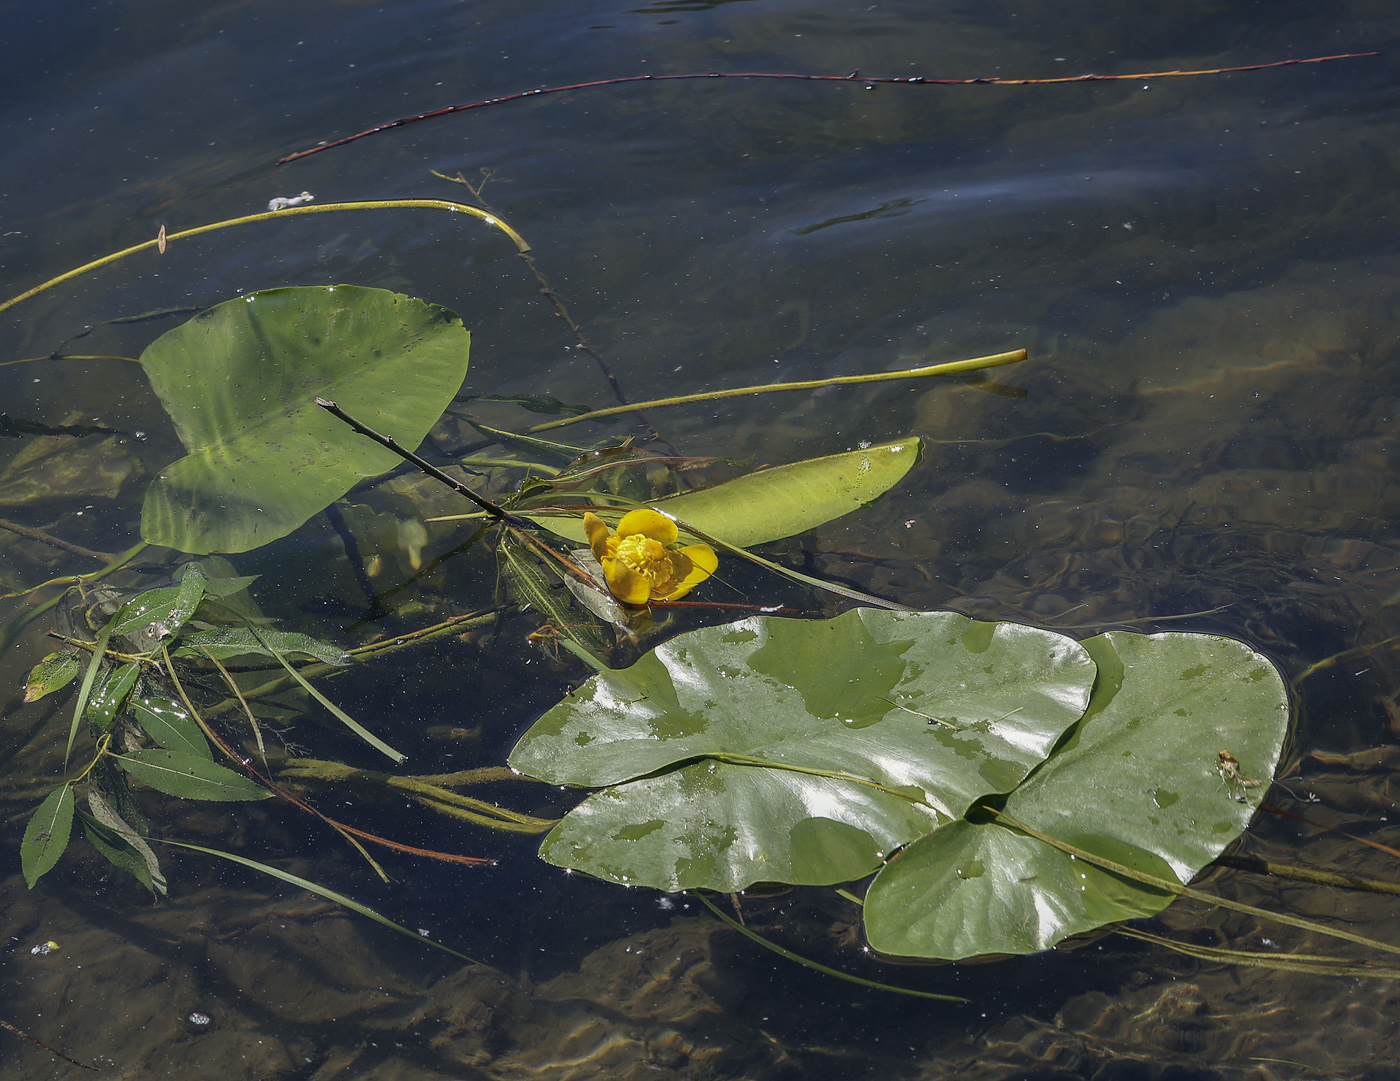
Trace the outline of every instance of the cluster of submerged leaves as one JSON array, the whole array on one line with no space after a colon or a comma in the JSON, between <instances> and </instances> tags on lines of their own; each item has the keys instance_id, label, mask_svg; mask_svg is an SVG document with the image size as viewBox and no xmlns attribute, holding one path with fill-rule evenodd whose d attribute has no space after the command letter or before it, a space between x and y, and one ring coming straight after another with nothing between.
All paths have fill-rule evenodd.
<instances>
[{"instance_id":1,"label":"cluster of submerged leaves","mask_svg":"<svg viewBox=\"0 0 1400 1081\"><path fill-rule=\"evenodd\" d=\"M872 877L863 901L867 938L878 952L929 959L1037 951L1083 931L1160 911L1244 830L1278 764L1289 722L1286 691L1273 665L1241 643L1209 635L1109 633L1085 642L1021 625L979 623L954 614L859 607L828 621L757 616L680 635L620 668L618 648L648 617L611 541L621 519L674 522L673 529L628 530L655 542L654 564L690 589L706 577L679 573L677 551L741 558L864 603L876 600L781 568L747 549L806 531L867 504L899 481L920 457L919 440L904 440L754 473L723 484L664 497L627 479L697 464L620 445L590 451L476 425L486 437L539 469L497 506L444 477L481 506L479 537L495 528L499 567L513 594L598 673L545 714L517 744L509 765L528 778L595 790L549 832L540 851L545 860L630 886L732 892L756 883L835 885ZM469 335L451 312L394 294L346 286L261 292L211 309L149 346L141 359L188 452L152 481L141 520L144 541L192 554L246 551L290 532L367 478L395 468L396 450L360 438L314 404L323 396L401 446L416 446L451 403L465 375ZM132 783L187 800L256 800L271 793L192 704L186 683L220 678L258 733L257 717L224 662L285 668L286 679L331 706L287 660L297 654L337 667L353 660L336 646L270 628L226 563L184 563L179 580L121 603L93 595L78 608L84 624L30 675L31 701L80 679L67 748L85 731L88 763L45 798L25 833L22 866L31 885L62 857L75 819L101 854L157 892L165 886ZM398 763L402 755L331 707L361 738ZM497 828L542 829L550 825L498 810ZM245 773L216 763L216 749Z\"/></svg>"},{"instance_id":2,"label":"cluster of submerged leaves","mask_svg":"<svg viewBox=\"0 0 1400 1081\"><path fill-rule=\"evenodd\" d=\"M58 862L68 846L75 816L89 842L118 868L129 873L149 889L163 893L167 885L149 840L149 823L131 788L132 781L168 795L189 800L234 801L260 800L273 795L267 788L215 761L211 741L228 749L192 706L180 674L183 661L187 681L196 662L206 671L218 671L238 693L222 661L259 656L285 664L287 655L303 655L337 667L351 663L345 651L305 635L268 628L245 593L253 578L217 573L228 569L221 560L213 577L198 562L184 563L178 584L146 590L107 614L107 599L101 593L76 610L96 639L68 636L69 647L49 655L29 673L25 701L40 700L82 677L69 732L65 763L71 758L78 735L85 731L91 741L90 759L77 775L50 793L29 821L21 847L22 868L30 887ZM85 808L77 803L78 787L85 789Z\"/></svg>"}]
</instances>

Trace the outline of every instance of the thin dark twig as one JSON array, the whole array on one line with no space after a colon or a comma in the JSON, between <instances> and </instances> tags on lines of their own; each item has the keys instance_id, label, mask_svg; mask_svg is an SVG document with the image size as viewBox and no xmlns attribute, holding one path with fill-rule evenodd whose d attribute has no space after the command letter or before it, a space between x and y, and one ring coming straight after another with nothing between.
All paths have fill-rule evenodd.
<instances>
[{"instance_id":1,"label":"thin dark twig","mask_svg":"<svg viewBox=\"0 0 1400 1081\"><path fill-rule=\"evenodd\" d=\"M1111 75L1087 74L1046 78L933 78L922 76L892 77L864 76L857 70L845 75L818 75L797 73L721 72L626 76L518 92L467 104L450 106L399 119L283 157L274 164L281 165L385 131L432 118L538 96L628 83L707 79L765 79L819 82L844 82L870 85L885 84L953 86L980 85L1039 85L1080 82L1135 80L1231 73L1378 55L1377 51L1363 52L1294 59L1213 69L1179 70Z\"/></svg>"},{"instance_id":2,"label":"thin dark twig","mask_svg":"<svg viewBox=\"0 0 1400 1081\"><path fill-rule=\"evenodd\" d=\"M95 1071L99 1068L78 1061L66 1055L33 1036L3 1020L0 1020L0 1027L36 1045L72 1065L88 1070Z\"/></svg>"},{"instance_id":3,"label":"thin dark twig","mask_svg":"<svg viewBox=\"0 0 1400 1081\"><path fill-rule=\"evenodd\" d=\"M403 447L390 437L377 432L351 416L333 402L318 397L314 399L317 405L344 422L356 432L373 440L411 463L427 475L443 483L475 504L493 518L521 529L534 528L533 524L511 513L450 476L440 469Z\"/></svg>"}]
</instances>

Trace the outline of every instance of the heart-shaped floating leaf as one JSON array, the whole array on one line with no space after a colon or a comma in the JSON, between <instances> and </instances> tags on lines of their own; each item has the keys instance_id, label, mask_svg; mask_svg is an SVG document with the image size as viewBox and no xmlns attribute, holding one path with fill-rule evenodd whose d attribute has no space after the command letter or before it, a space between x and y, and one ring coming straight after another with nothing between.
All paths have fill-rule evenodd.
<instances>
[{"instance_id":1,"label":"heart-shaped floating leaf","mask_svg":"<svg viewBox=\"0 0 1400 1081\"><path fill-rule=\"evenodd\" d=\"M468 363L469 335L456 315L443 308L385 290L348 286L269 289L217 305L156 340L140 360L189 454L161 471L148 490L141 520L144 540L194 553L247 551L287 534L346 492L357 480L392 469L401 460L387 449L360 436L314 404L316 396L335 400L345 411L409 448L416 447L462 384Z\"/></svg>"},{"instance_id":2,"label":"heart-shaped floating leaf","mask_svg":"<svg viewBox=\"0 0 1400 1081\"><path fill-rule=\"evenodd\" d=\"M1046 756L1060 735L1084 712L1095 667L1080 645L1062 635L1014 624L979 623L954 613L908 613L858 608L826 622L758 617L677 636L626 670L599 674L545 714L523 737L509 759L515 770L554 783L612 787L585 800L547 837L541 852L547 860L616 881L674 890L703 887L731 892L755 881L833 883L867 875L890 850L934 828L938 812L956 819L980 796L1010 791Z\"/></svg>"},{"instance_id":3,"label":"heart-shaped floating leaf","mask_svg":"<svg viewBox=\"0 0 1400 1081\"><path fill-rule=\"evenodd\" d=\"M1084 643L1101 672L1085 717L1062 747L1005 801L1005 814L1055 839L1161 879L1186 883L1244 831L1278 765L1289 720L1287 691L1274 665L1241 642L1206 634L1165 633L1148 636L1115 631ZM887 954L948 959L986 954L1036 952L1072 935L1121 920L1155 914L1172 901L1174 896L1107 873L999 823L962 821L939 828L901 853L873 881L863 910L872 947Z\"/></svg>"},{"instance_id":4,"label":"heart-shaped floating leaf","mask_svg":"<svg viewBox=\"0 0 1400 1081\"><path fill-rule=\"evenodd\" d=\"M746 547L793 536L836 519L874 501L901 480L922 455L922 440L913 437L853 451L792 463L753 473L710 488L654 501L649 505L705 534L739 547ZM551 531L581 545L586 541L580 517L526 515Z\"/></svg>"}]
</instances>

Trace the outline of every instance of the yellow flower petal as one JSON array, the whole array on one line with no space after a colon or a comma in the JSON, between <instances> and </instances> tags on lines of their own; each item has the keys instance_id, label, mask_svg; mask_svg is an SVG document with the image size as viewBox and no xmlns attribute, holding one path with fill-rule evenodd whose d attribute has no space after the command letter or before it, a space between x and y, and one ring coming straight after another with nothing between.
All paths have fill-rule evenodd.
<instances>
[{"instance_id":1,"label":"yellow flower petal","mask_svg":"<svg viewBox=\"0 0 1400 1081\"><path fill-rule=\"evenodd\" d=\"M677 600L683 597L697 585L713 574L718 565L717 557L712 548L703 544L693 544L671 552L674 576L680 581L661 599L668 600Z\"/></svg>"},{"instance_id":2,"label":"yellow flower petal","mask_svg":"<svg viewBox=\"0 0 1400 1081\"><path fill-rule=\"evenodd\" d=\"M627 605L645 605L651 597L651 583L646 576L635 570L620 560L608 559L602 561L608 588L618 600Z\"/></svg>"},{"instance_id":3,"label":"yellow flower petal","mask_svg":"<svg viewBox=\"0 0 1400 1081\"><path fill-rule=\"evenodd\" d=\"M619 540L630 535L641 534L657 541L665 547L675 544L678 538L678 531L674 522L656 511L648 508L629 511L621 520L617 530Z\"/></svg>"},{"instance_id":4,"label":"yellow flower petal","mask_svg":"<svg viewBox=\"0 0 1400 1081\"><path fill-rule=\"evenodd\" d=\"M585 533L594 557L601 562L605 558L609 533L607 526L597 515L590 511L585 513L583 521Z\"/></svg>"}]
</instances>

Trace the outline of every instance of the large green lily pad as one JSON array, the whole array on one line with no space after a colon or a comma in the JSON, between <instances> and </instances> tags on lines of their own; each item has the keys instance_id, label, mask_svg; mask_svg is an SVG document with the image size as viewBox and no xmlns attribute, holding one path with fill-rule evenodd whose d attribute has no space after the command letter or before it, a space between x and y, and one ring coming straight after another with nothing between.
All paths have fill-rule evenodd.
<instances>
[{"instance_id":1,"label":"large green lily pad","mask_svg":"<svg viewBox=\"0 0 1400 1081\"><path fill-rule=\"evenodd\" d=\"M900 481L919 460L923 443L917 436L901 440L773 467L713 487L653 501L648 505L701 532L741 548L798 535L868 505ZM525 515L549 530L576 543L586 543L580 517Z\"/></svg>"},{"instance_id":2,"label":"large green lily pad","mask_svg":"<svg viewBox=\"0 0 1400 1081\"><path fill-rule=\"evenodd\" d=\"M835 883L868 874L892 849L932 830L940 816L957 818L982 796L1011 791L1036 766L1087 705L1096 670L1085 650L1066 636L1019 625L979 623L954 613L907 613L858 608L827 622L758 617L677 636L628 669L598 674L543 716L524 736L509 758L515 770L554 783L610 788L586 800L545 838L542 857L607 879L674 890L703 887L731 892L756 881Z\"/></svg>"},{"instance_id":3,"label":"large green lily pad","mask_svg":"<svg viewBox=\"0 0 1400 1081\"><path fill-rule=\"evenodd\" d=\"M353 416L410 449L418 445L461 385L467 369L470 335L449 310L385 290L348 286L278 288L255 293L213 307L153 342L139 358L189 454L160 471L148 490L142 516L142 536L149 542L195 553L247 551L286 535L349 490L360 479L393 469L401 460L390 451L357 434L313 403L316 396L333 400Z\"/></svg>"},{"instance_id":4,"label":"large green lily pad","mask_svg":"<svg viewBox=\"0 0 1400 1081\"><path fill-rule=\"evenodd\" d=\"M1185 884L1244 831L1279 763L1289 719L1288 693L1274 665L1242 643L1212 635L1168 633L1147 636L1115 631L1084 643L1101 672L1087 714L1061 748L1005 800L1004 811L1016 820L1078 848L1156 877ZM900 853L880 872L868 891L864 913L869 944L885 954L949 959L993 953L1030 953L1110 922L1155 914L1172 901L1174 895L1119 878L994 821L960 821L938 828ZM1238 760L1238 778L1221 769L1221 750Z\"/></svg>"}]
</instances>

